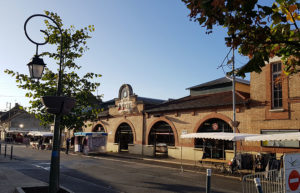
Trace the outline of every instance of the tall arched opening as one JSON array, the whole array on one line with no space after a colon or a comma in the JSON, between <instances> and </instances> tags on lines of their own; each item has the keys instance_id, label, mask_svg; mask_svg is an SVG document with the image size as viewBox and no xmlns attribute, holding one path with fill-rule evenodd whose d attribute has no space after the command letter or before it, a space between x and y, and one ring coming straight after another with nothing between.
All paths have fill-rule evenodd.
<instances>
[{"instance_id":1,"label":"tall arched opening","mask_svg":"<svg viewBox=\"0 0 300 193\"><path fill-rule=\"evenodd\" d=\"M203 148L203 158L222 159L226 159L225 154L226 156L225 151L228 150L232 150L233 148L233 142L231 141L222 140L210 139L195 139L195 147L198 148ZM233 131L231 127L228 123L221 119L215 118L211 118L202 123L198 129L197 132L230 132L232 133Z\"/></svg>"},{"instance_id":2,"label":"tall arched opening","mask_svg":"<svg viewBox=\"0 0 300 193\"><path fill-rule=\"evenodd\" d=\"M126 151L128 151L128 144L133 144L133 134L132 129L129 124L125 123L121 123L117 129L115 136L115 143L118 143L119 145L119 152Z\"/></svg>"},{"instance_id":3,"label":"tall arched opening","mask_svg":"<svg viewBox=\"0 0 300 193\"><path fill-rule=\"evenodd\" d=\"M105 130L103 126L104 125L98 124L93 128L92 132L105 132Z\"/></svg>"},{"instance_id":4,"label":"tall arched opening","mask_svg":"<svg viewBox=\"0 0 300 193\"><path fill-rule=\"evenodd\" d=\"M151 128L150 132L148 136L148 144L154 146L154 155L167 155L168 151L167 145L168 146L175 146L175 140L173 131L170 125L167 123L163 121L158 121L158 122L154 124Z\"/></svg>"}]
</instances>

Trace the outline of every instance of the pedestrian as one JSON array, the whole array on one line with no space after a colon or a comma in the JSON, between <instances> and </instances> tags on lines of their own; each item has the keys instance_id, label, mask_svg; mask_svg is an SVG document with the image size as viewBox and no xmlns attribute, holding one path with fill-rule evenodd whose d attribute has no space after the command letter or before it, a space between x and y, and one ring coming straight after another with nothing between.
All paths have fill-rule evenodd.
<instances>
[{"instance_id":1,"label":"pedestrian","mask_svg":"<svg viewBox=\"0 0 300 193\"><path fill-rule=\"evenodd\" d=\"M43 141L42 138L41 138L38 143L38 149L40 149L41 148L42 150L42 145Z\"/></svg>"},{"instance_id":2,"label":"pedestrian","mask_svg":"<svg viewBox=\"0 0 300 193\"><path fill-rule=\"evenodd\" d=\"M68 154L69 149L70 145L70 140L71 139L67 138L66 143L66 152L64 153Z\"/></svg>"}]
</instances>

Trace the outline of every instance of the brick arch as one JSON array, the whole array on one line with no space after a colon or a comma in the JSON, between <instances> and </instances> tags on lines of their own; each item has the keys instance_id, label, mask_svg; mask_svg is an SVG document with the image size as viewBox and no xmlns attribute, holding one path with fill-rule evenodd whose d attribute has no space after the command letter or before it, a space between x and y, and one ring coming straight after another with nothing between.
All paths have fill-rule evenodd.
<instances>
[{"instance_id":1,"label":"brick arch","mask_svg":"<svg viewBox=\"0 0 300 193\"><path fill-rule=\"evenodd\" d=\"M105 132L107 132L107 128L105 126L102 121L97 121L93 127L92 129L92 133L93 131L97 125L101 125L104 129Z\"/></svg>"},{"instance_id":2,"label":"brick arch","mask_svg":"<svg viewBox=\"0 0 300 193\"><path fill-rule=\"evenodd\" d=\"M201 125L206 121L213 118L221 119L222 120L229 124L231 127L231 122L232 120L228 117L222 114L218 113L212 113L208 115L207 115L201 119L201 120L197 122L194 128L193 133L197 133L198 130Z\"/></svg>"},{"instance_id":3,"label":"brick arch","mask_svg":"<svg viewBox=\"0 0 300 193\"><path fill-rule=\"evenodd\" d=\"M133 136L133 142L136 143L136 132L134 127L132 123L128 120L124 118L120 121L119 122L117 125L119 125L115 128L113 136L114 136L114 140L116 136L116 133L119 127L122 123L126 123L131 127Z\"/></svg>"},{"instance_id":4,"label":"brick arch","mask_svg":"<svg viewBox=\"0 0 300 193\"><path fill-rule=\"evenodd\" d=\"M160 117L158 118L153 121L152 122L147 129L146 144L148 144L148 140L151 129L154 125L155 124L158 122L162 121L168 123L172 129L174 135L175 145L176 146L178 146L179 142L178 144L178 136L176 128L172 122L166 118L164 117Z\"/></svg>"}]
</instances>

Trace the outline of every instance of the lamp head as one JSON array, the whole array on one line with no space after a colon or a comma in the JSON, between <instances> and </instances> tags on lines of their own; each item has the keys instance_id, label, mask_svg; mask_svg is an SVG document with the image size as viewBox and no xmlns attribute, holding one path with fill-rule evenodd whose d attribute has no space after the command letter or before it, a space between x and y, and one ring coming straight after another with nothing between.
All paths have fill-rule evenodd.
<instances>
[{"instance_id":1,"label":"lamp head","mask_svg":"<svg viewBox=\"0 0 300 193\"><path fill-rule=\"evenodd\" d=\"M46 65L43 60L44 59L42 59L37 55L36 54L28 64L27 64L29 69L30 75L31 78L36 79L40 79L42 76L44 69L44 68Z\"/></svg>"}]
</instances>

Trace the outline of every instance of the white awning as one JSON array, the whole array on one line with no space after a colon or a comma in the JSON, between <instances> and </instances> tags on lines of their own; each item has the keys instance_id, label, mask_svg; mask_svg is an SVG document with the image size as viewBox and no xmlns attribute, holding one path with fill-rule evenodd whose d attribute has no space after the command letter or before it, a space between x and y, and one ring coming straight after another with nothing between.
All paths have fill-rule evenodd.
<instances>
[{"instance_id":1,"label":"white awning","mask_svg":"<svg viewBox=\"0 0 300 193\"><path fill-rule=\"evenodd\" d=\"M28 133L28 135L35 136L43 136L44 137L53 136L53 133L49 132L36 131L32 131Z\"/></svg>"},{"instance_id":2,"label":"white awning","mask_svg":"<svg viewBox=\"0 0 300 193\"><path fill-rule=\"evenodd\" d=\"M17 130L9 130L5 132L9 133L27 133L29 131Z\"/></svg>"},{"instance_id":3,"label":"white awning","mask_svg":"<svg viewBox=\"0 0 300 193\"><path fill-rule=\"evenodd\" d=\"M241 141L245 139L247 137L253 136L257 136L259 134L254 134L238 133L234 133L216 132L211 132L207 133L193 133L181 135L181 138L195 138L212 139L222 140L237 141Z\"/></svg>"},{"instance_id":4,"label":"white awning","mask_svg":"<svg viewBox=\"0 0 300 193\"><path fill-rule=\"evenodd\" d=\"M300 132L287 132L285 133L267 134L263 134L256 136L247 137L246 136L245 141L300 141Z\"/></svg>"}]
</instances>

